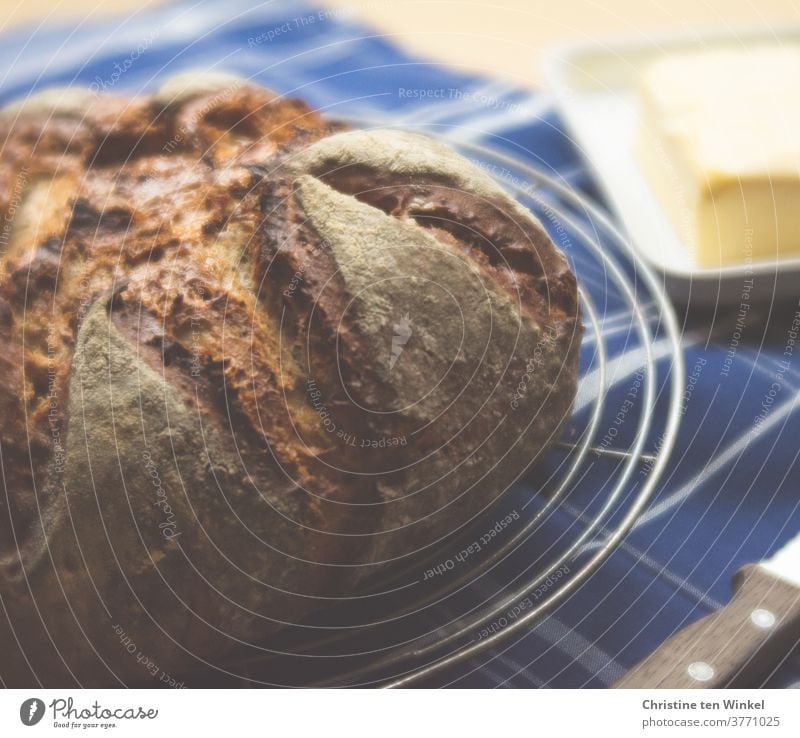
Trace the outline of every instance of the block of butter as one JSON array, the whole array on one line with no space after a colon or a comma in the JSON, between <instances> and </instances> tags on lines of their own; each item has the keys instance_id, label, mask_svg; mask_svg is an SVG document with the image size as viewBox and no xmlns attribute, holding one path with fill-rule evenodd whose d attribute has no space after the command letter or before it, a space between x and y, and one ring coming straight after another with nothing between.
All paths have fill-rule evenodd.
<instances>
[{"instance_id":1,"label":"block of butter","mask_svg":"<svg viewBox=\"0 0 800 738\"><path fill-rule=\"evenodd\" d=\"M698 267L715 267L800 256L800 47L755 46L748 48L726 48L670 54L651 63L643 72L639 92L639 127L635 137L635 156L678 233Z\"/></svg>"}]
</instances>

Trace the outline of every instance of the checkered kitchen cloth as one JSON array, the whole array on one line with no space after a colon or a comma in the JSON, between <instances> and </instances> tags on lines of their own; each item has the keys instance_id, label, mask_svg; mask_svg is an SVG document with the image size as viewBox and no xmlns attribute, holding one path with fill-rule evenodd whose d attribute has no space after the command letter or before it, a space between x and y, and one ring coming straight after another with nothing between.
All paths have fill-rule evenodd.
<instances>
[{"instance_id":1,"label":"checkered kitchen cloth","mask_svg":"<svg viewBox=\"0 0 800 738\"><path fill-rule=\"evenodd\" d=\"M687 385L691 390L672 462L651 505L622 546L570 599L536 627L441 681L458 686L549 687L605 687L677 629L721 606L731 597L730 578L742 564L764 558L800 529L798 372L786 347L799 322L796 304L764 306L736 325L736 316L710 315L682 323ZM172 3L122 20L68 27L27 27L4 35L0 44L0 103L47 85L81 84L104 90L133 91L155 87L163 77L195 68L225 70L252 78L284 94L301 97L328 114L426 126L455 141L488 143L559 177L591 197L601 201L547 94L518 89L504 82L466 74L405 55L388 40L340 13L293 1L256 4L233 0ZM771 686L800 686L800 654L794 653L772 677ZM623 386L631 377L618 370L613 379ZM605 315L605 325L613 329L615 316Z\"/></svg>"}]
</instances>

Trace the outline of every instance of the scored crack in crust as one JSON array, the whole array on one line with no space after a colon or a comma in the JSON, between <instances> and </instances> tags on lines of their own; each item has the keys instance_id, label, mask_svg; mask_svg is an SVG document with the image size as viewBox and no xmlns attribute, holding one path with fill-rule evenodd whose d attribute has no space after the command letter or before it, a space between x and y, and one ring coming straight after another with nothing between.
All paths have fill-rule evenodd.
<instances>
[{"instance_id":1,"label":"scored crack in crust","mask_svg":"<svg viewBox=\"0 0 800 738\"><path fill-rule=\"evenodd\" d=\"M0 113L0 177L10 185L1 194L0 328L5 349L0 364L0 437L6 493L0 520L0 589L9 622L0 626L0 643L9 655L0 672L8 686L136 683L153 676L128 649L129 642L146 644L163 673L178 674L206 665L343 597L391 561L403 561L455 534L486 508L558 437L575 397L581 328L575 277L536 219L469 162L430 138L395 130L346 131L304 105L228 75L192 76L172 79L152 97L129 99L50 90Z\"/></svg>"}]
</instances>

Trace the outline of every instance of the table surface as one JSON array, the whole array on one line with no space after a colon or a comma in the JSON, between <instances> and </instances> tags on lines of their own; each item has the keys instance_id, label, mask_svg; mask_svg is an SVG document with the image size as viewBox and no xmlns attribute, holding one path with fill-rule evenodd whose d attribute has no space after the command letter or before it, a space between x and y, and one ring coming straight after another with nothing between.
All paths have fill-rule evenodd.
<instances>
[{"instance_id":1,"label":"table surface","mask_svg":"<svg viewBox=\"0 0 800 738\"><path fill-rule=\"evenodd\" d=\"M652 0L617 0L557 2L534 0L482 0L476 3L457 0L321 0L321 4L348 11L414 53L467 70L477 70L490 75L501 75L525 86L537 86L536 60L539 52L548 45L564 41L592 39L603 36L625 36L650 39L663 32L692 30L703 26L758 27L765 28L799 22L800 4L797 0ZM72 20L78 18L95 19L115 15L119 18L158 4L164 0L0 0L0 31L20 24Z\"/></svg>"}]
</instances>

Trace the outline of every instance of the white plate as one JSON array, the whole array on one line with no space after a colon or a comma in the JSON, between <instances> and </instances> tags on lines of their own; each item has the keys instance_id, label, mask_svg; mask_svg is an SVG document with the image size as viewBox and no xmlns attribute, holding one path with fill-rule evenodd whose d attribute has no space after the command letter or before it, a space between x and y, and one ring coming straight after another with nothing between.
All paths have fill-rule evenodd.
<instances>
[{"instance_id":1,"label":"white plate","mask_svg":"<svg viewBox=\"0 0 800 738\"><path fill-rule=\"evenodd\" d=\"M609 203L622 223L641 258L662 275L667 292L678 301L695 305L739 305L749 279L754 279L749 299L797 298L800 293L800 257L715 268L696 266L633 158L631 146L636 118L635 88L643 66L657 57L674 51L735 44L740 47L757 43L800 44L800 28L778 32L753 33L711 32L690 36L658 38L647 42L631 41L584 43L555 47L543 55L543 73L571 135L590 166Z\"/></svg>"}]
</instances>

